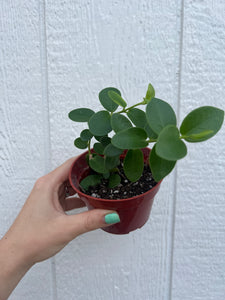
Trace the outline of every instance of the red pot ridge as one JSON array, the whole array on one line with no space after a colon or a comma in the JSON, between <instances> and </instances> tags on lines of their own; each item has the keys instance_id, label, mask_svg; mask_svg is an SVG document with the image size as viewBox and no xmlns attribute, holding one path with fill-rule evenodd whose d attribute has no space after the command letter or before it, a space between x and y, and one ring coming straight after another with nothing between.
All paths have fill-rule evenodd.
<instances>
[{"instance_id":1,"label":"red pot ridge","mask_svg":"<svg viewBox=\"0 0 225 300\"><path fill-rule=\"evenodd\" d=\"M69 180L71 185L75 192L79 195L80 199L84 201L89 210L97 208L100 209L107 209L116 211L119 214L121 222L101 229L107 232L115 234L126 234L137 229L142 227L147 221L149 217L154 198L159 189L162 180L157 183L153 188L146 192L140 195L131 198L114 200L116 199L102 199L93 197L85 194L81 191L79 187L79 183L84 175L84 173L87 173L89 168L85 157L88 152L88 151L78 156L71 167L69 174ZM144 155L144 161L147 162L149 154L151 149L145 147L142 151Z\"/></svg>"}]
</instances>

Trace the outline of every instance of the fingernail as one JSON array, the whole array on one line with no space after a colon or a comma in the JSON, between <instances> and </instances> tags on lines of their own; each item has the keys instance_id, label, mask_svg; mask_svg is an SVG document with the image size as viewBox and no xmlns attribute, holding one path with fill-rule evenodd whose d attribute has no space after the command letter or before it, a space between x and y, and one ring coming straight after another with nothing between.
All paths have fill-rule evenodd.
<instances>
[{"instance_id":1,"label":"fingernail","mask_svg":"<svg viewBox=\"0 0 225 300\"><path fill-rule=\"evenodd\" d=\"M116 213L111 213L106 215L105 216L105 223L108 224L114 224L120 222L120 218L118 214Z\"/></svg>"}]
</instances>

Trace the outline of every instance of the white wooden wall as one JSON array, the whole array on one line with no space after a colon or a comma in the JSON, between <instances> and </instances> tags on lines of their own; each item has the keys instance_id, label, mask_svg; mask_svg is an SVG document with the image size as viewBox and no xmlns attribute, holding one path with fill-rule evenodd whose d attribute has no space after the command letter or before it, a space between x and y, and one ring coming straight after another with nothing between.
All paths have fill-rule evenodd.
<instances>
[{"instance_id":1,"label":"white wooden wall","mask_svg":"<svg viewBox=\"0 0 225 300\"><path fill-rule=\"evenodd\" d=\"M120 1L114 0L0 0L0 183L0 236L4 234L18 213L37 178L54 168L68 158L79 153L73 146L73 140L84 126L73 123L66 117L69 111L78 107L100 108L97 93L106 86L118 87L131 104L143 97L149 81L155 86L158 97L169 101L176 111L181 122L186 113L200 105L214 105L224 109L225 81L225 0L127 0ZM189 155L179 163L177 168L163 183L161 189L155 200L150 220L143 228L125 236L110 235L100 230L83 235L72 242L54 258L35 266L23 279L10 298L14 300L69 300L73 299L82 300L149 300L225 300L225 294L225 125L216 137L202 144L189 144Z\"/></svg>"}]
</instances>

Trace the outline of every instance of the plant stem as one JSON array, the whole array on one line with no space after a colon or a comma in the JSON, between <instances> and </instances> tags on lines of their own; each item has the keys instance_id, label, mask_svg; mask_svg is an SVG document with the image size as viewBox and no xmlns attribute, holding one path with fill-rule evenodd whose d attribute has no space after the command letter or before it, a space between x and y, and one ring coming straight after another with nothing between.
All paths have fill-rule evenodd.
<instances>
[{"instance_id":1,"label":"plant stem","mask_svg":"<svg viewBox=\"0 0 225 300\"><path fill-rule=\"evenodd\" d=\"M117 113L125 113L129 111L131 109L137 106L146 104L145 101L142 101L132 106L125 109L125 108L122 110Z\"/></svg>"},{"instance_id":2,"label":"plant stem","mask_svg":"<svg viewBox=\"0 0 225 300\"><path fill-rule=\"evenodd\" d=\"M88 143L88 147L89 159L91 155L91 151L90 144L91 140L89 140Z\"/></svg>"},{"instance_id":3,"label":"plant stem","mask_svg":"<svg viewBox=\"0 0 225 300\"><path fill-rule=\"evenodd\" d=\"M120 171L118 167L117 170L117 171L119 175L125 179L127 179L125 175L123 175Z\"/></svg>"},{"instance_id":4,"label":"plant stem","mask_svg":"<svg viewBox=\"0 0 225 300\"><path fill-rule=\"evenodd\" d=\"M157 139L149 139L145 141L149 142L147 143L157 142Z\"/></svg>"},{"instance_id":5,"label":"plant stem","mask_svg":"<svg viewBox=\"0 0 225 300\"><path fill-rule=\"evenodd\" d=\"M143 101L141 102L136 104L126 109L126 111L128 111L133 108L137 106L146 104L145 101Z\"/></svg>"}]
</instances>

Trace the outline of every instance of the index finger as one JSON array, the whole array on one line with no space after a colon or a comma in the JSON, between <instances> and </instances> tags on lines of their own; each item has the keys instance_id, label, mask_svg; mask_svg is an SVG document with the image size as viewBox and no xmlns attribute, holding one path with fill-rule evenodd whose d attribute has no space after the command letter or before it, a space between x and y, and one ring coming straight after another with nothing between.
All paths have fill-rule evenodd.
<instances>
[{"instance_id":1,"label":"index finger","mask_svg":"<svg viewBox=\"0 0 225 300\"><path fill-rule=\"evenodd\" d=\"M66 161L61 165L54 170L50 172L47 176L51 179L52 184L57 186L58 187L65 182L68 178L70 169L72 165L76 158L77 157L72 157L74 158L71 158Z\"/></svg>"}]
</instances>

